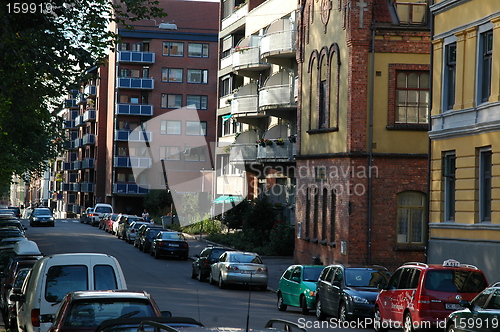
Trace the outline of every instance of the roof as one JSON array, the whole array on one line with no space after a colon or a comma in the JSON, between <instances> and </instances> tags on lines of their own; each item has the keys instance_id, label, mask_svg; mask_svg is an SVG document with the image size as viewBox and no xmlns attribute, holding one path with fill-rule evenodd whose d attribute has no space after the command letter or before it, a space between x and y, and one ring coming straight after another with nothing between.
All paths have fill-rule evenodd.
<instances>
[{"instance_id":1,"label":"roof","mask_svg":"<svg viewBox=\"0 0 500 332\"><path fill-rule=\"evenodd\" d=\"M68 293L72 298L76 300L95 299L111 299L109 298L117 299L124 298L141 300L148 299L150 298L149 292L141 291L114 290L101 290L103 291L95 290L88 291L75 291Z\"/></svg>"},{"instance_id":2,"label":"roof","mask_svg":"<svg viewBox=\"0 0 500 332\"><path fill-rule=\"evenodd\" d=\"M116 328L119 326L138 326L141 322L146 321L152 321L165 324L171 326L179 327L182 326L202 326L204 325L192 318L188 317L130 317L128 318L123 318L111 319L103 321L98 327L95 331L101 331L106 329L110 329Z\"/></svg>"},{"instance_id":3,"label":"roof","mask_svg":"<svg viewBox=\"0 0 500 332\"><path fill-rule=\"evenodd\" d=\"M31 255L29 256L37 255L41 255L41 253L36 243L33 241L27 240L29 241L19 241L14 244L14 252L18 255Z\"/></svg>"}]
</instances>

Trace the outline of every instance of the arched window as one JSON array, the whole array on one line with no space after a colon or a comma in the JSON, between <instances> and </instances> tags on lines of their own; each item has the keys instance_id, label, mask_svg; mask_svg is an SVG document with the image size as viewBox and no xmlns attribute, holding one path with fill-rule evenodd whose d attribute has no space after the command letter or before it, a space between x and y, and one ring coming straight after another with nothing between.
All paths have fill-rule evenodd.
<instances>
[{"instance_id":1,"label":"arched window","mask_svg":"<svg viewBox=\"0 0 500 332\"><path fill-rule=\"evenodd\" d=\"M425 215L425 194L414 191L406 191L408 192L403 192L397 195L398 210L397 215L397 243L408 244L422 244L424 241L424 233L425 223L424 219Z\"/></svg>"}]
</instances>

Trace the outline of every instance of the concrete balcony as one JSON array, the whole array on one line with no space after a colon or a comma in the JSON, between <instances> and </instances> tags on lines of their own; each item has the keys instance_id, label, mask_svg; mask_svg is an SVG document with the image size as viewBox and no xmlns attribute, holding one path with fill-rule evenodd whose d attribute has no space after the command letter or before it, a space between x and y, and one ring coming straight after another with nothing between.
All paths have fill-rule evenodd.
<instances>
[{"instance_id":1,"label":"concrete balcony","mask_svg":"<svg viewBox=\"0 0 500 332\"><path fill-rule=\"evenodd\" d=\"M80 115L75 118L75 125L76 127L81 126L83 126L85 124L83 118L83 117L84 116Z\"/></svg>"},{"instance_id":2,"label":"concrete balcony","mask_svg":"<svg viewBox=\"0 0 500 332\"><path fill-rule=\"evenodd\" d=\"M257 159L260 161L268 161L286 162L295 161L296 147L296 143L287 142L285 141L281 143L276 140L272 140L273 144L264 146L258 145L257 152Z\"/></svg>"},{"instance_id":3,"label":"concrete balcony","mask_svg":"<svg viewBox=\"0 0 500 332\"><path fill-rule=\"evenodd\" d=\"M70 130L71 129L76 129L75 121L73 120L66 120L64 123L64 129Z\"/></svg>"},{"instance_id":4,"label":"concrete balcony","mask_svg":"<svg viewBox=\"0 0 500 332\"><path fill-rule=\"evenodd\" d=\"M78 104L76 99L66 99L65 102L65 108L78 108Z\"/></svg>"},{"instance_id":5,"label":"concrete balcony","mask_svg":"<svg viewBox=\"0 0 500 332\"><path fill-rule=\"evenodd\" d=\"M115 114L120 115L131 115L152 116L153 114L153 105L137 104L117 104L115 110Z\"/></svg>"},{"instance_id":6,"label":"concrete balcony","mask_svg":"<svg viewBox=\"0 0 500 332\"><path fill-rule=\"evenodd\" d=\"M223 18L222 22L221 23L221 30L223 30L238 22L240 19L244 19L248 13L249 11L248 4L244 4L236 10L235 10L229 15Z\"/></svg>"},{"instance_id":7,"label":"concrete balcony","mask_svg":"<svg viewBox=\"0 0 500 332\"><path fill-rule=\"evenodd\" d=\"M71 169L76 170L80 170L82 167L82 162L81 160L77 160L73 162L73 168Z\"/></svg>"},{"instance_id":8,"label":"concrete balcony","mask_svg":"<svg viewBox=\"0 0 500 332\"><path fill-rule=\"evenodd\" d=\"M83 139L81 138L76 138L73 142L73 148L77 149L78 148L83 147L84 143L83 145Z\"/></svg>"},{"instance_id":9,"label":"concrete balcony","mask_svg":"<svg viewBox=\"0 0 500 332\"><path fill-rule=\"evenodd\" d=\"M269 33L262 37L261 41L260 50L262 58L272 62L274 59L285 58L294 58L296 55L295 41L296 35L296 30L287 30L285 31L281 31Z\"/></svg>"},{"instance_id":10,"label":"concrete balcony","mask_svg":"<svg viewBox=\"0 0 500 332\"><path fill-rule=\"evenodd\" d=\"M260 49L258 46L254 47L247 47L243 46L241 47L237 47L233 49L232 60L232 70L236 72L240 75L252 77L257 74L254 72L259 72L268 69L271 65L262 61L260 53Z\"/></svg>"},{"instance_id":11,"label":"concrete balcony","mask_svg":"<svg viewBox=\"0 0 500 332\"><path fill-rule=\"evenodd\" d=\"M295 100L294 93L294 89L293 85L287 84L283 84L285 85L266 86L262 88L259 92L259 109L264 110L272 108L295 107L297 104Z\"/></svg>"},{"instance_id":12,"label":"concrete balcony","mask_svg":"<svg viewBox=\"0 0 500 332\"><path fill-rule=\"evenodd\" d=\"M86 110L83 115L83 122L94 121L96 120L96 111L94 110Z\"/></svg>"},{"instance_id":13,"label":"concrete balcony","mask_svg":"<svg viewBox=\"0 0 500 332\"><path fill-rule=\"evenodd\" d=\"M94 168L95 160L94 158L87 158L83 160L82 161L82 166L81 164L82 169L92 169Z\"/></svg>"},{"instance_id":14,"label":"concrete balcony","mask_svg":"<svg viewBox=\"0 0 500 332\"><path fill-rule=\"evenodd\" d=\"M93 134L86 134L82 137L83 145L92 145L96 143L96 136Z\"/></svg>"},{"instance_id":15,"label":"concrete balcony","mask_svg":"<svg viewBox=\"0 0 500 332\"><path fill-rule=\"evenodd\" d=\"M80 183L80 192L90 193L94 192L94 183L90 182L82 182L84 183Z\"/></svg>"},{"instance_id":16,"label":"concrete balcony","mask_svg":"<svg viewBox=\"0 0 500 332\"><path fill-rule=\"evenodd\" d=\"M151 142L152 140L152 132L146 131L140 131L120 130L116 130L115 133L115 141L123 141L144 142Z\"/></svg>"},{"instance_id":17,"label":"concrete balcony","mask_svg":"<svg viewBox=\"0 0 500 332\"><path fill-rule=\"evenodd\" d=\"M155 53L150 52L130 51L119 51L118 54L118 62L125 63L132 63L149 64L153 64L155 61Z\"/></svg>"},{"instance_id":18,"label":"concrete balcony","mask_svg":"<svg viewBox=\"0 0 500 332\"><path fill-rule=\"evenodd\" d=\"M96 96L97 90L95 85L87 85L84 89L84 95L88 98L95 98Z\"/></svg>"},{"instance_id":19,"label":"concrete balcony","mask_svg":"<svg viewBox=\"0 0 500 332\"><path fill-rule=\"evenodd\" d=\"M242 163L255 162L257 158L257 148L255 143L248 143L246 144L235 144L231 145L230 154L230 162L240 164Z\"/></svg>"},{"instance_id":20,"label":"concrete balcony","mask_svg":"<svg viewBox=\"0 0 500 332\"><path fill-rule=\"evenodd\" d=\"M148 185L142 185L140 186L136 184L118 183L114 183L113 186L113 193L116 194L129 194L127 195L147 194L149 191L150 186Z\"/></svg>"},{"instance_id":21,"label":"concrete balcony","mask_svg":"<svg viewBox=\"0 0 500 332\"><path fill-rule=\"evenodd\" d=\"M137 89L150 90L154 89L154 79L152 78L142 78L122 77L118 77L117 80L117 88L126 89Z\"/></svg>"},{"instance_id":22,"label":"concrete balcony","mask_svg":"<svg viewBox=\"0 0 500 332\"><path fill-rule=\"evenodd\" d=\"M235 115L237 114L256 113L258 110L258 95L246 95L242 96L240 96L233 98L231 102L231 114Z\"/></svg>"},{"instance_id":23,"label":"concrete balcony","mask_svg":"<svg viewBox=\"0 0 500 332\"><path fill-rule=\"evenodd\" d=\"M126 156L118 156L114 158L114 167L118 167L131 168L133 167L138 168L151 168L152 163L151 158L142 157Z\"/></svg>"},{"instance_id":24,"label":"concrete balcony","mask_svg":"<svg viewBox=\"0 0 500 332\"><path fill-rule=\"evenodd\" d=\"M221 70L225 68L232 67L233 63L232 61L233 59L232 55L230 55L223 58L220 61L220 68Z\"/></svg>"}]
</instances>

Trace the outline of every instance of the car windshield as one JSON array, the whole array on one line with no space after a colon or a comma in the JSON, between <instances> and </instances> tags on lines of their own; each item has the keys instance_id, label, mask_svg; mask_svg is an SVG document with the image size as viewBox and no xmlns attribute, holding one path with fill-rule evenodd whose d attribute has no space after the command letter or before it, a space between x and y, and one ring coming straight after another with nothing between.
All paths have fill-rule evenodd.
<instances>
[{"instance_id":1,"label":"car windshield","mask_svg":"<svg viewBox=\"0 0 500 332\"><path fill-rule=\"evenodd\" d=\"M262 261L259 256L257 256L250 254L234 254L230 256L230 262L241 263L247 263L262 264Z\"/></svg>"},{"instance_id":2,"label":"car windshield","mask_svg":"<svg viewBox=\"0 0 500 332\"><path fill-rule=\"evenodd\" d=\"M140 317L157 316L151 304L146 301L136 301L123 299L119 300L108 300L104 299L100 300L96 299L97 300L88 300L75 302L70 309L63 326L68 328L81 327L96 327L101 324L104 320L129 317Z\"/></svg>"},{"instance_id":3,"label":"car windshield","mask_svg":"<svg viewBox=\"0 0 500 332\"><path fill-rule=\"evenodd\" d=\"M321 273L323 269L323 267L304 267L303 276L303 280L306 281L318 281L319 276Z\"/></svg>"},{"instance_id":4,"label":"car windshield","mask_svg":"<svg viewBox=\"0 0 500 332\"><path fill-rule=\"evenodd\" d=\"M35 216L44 215L52 215L51 210L49 209L35 209L33 212L33 213Z\"/></svg>"},{"instance_id":5,"label":"car windshield","mask_svg":"<svg viewBox=\"0 0 500 332\"><path fill-rule=\"evenodd\" d=\"M178 233L168 233L164 232L161 234L161 238L164 240L177 240L184 241L185 239L183 235Z\"/></svg>"},{"instance_id":6,"label":"car windshield","mask_svg":"<svg viewBox=\"0 0 500 332\"><path fill-rule=\"evenodd\" d=\"M384 286L387 282L390 276L389 272L374 269L358 268L351 268L345 270L345 282L346 286L355 287L371 287L376 288L380 286L378 285Z\"/></svg>"},{"instance_id":7,"label":"car windshield","mask_svg":"<svg viewBox=\"0 0 500 332\"><path fill-rule=\"evenodd\" d=\"M484 276L481 272L470 270L446 269L448 270L429 270L426 275L425 288L429 290L447 292L472 293L478 293L488 286Z\"/></svg>"},{"instance_id":8,"label":"car windshield","mask_svg":"<svg viewBox=\"0 0 500 332\"><path fill-rule=\"evenodd\" d=\"M113 210L109 207L103 206L99 206L95 208L95 212L98 213L111 213L112 211Z\"/></svg>"}]
</instances>

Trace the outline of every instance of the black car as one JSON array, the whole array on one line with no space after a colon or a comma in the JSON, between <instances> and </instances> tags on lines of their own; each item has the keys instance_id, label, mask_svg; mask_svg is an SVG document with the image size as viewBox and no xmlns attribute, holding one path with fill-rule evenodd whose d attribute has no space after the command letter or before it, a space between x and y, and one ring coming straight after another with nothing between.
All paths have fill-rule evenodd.
<instances>
[{"instance_id":1,"label":"black car","mask_svg":"<svg viewBox=\"0 0 500 332\"><path fill-rule=\"evenodd\" d=\"M54 227L54 218L52 214L52 211L48 208L35 208L31 213L29 217L29 223L31 227L42 225L44 225Z\"/></svg>"},{"instance_id":2,"label":"black car","mask_svg":"<svg viewBox=\"0 0 500 332\"><path fill-rule=\"evenodd\" d=\"M389 271L384 267L376 265L365 266L361 265L351 265L333 264L324 268L318 280L316 288L316 316L318 320L323 320L328 316L336 317L341 321L346 321L355 317L374 317L374 305L380 289L386 285L391 275Z\"/></svg>"},{"instance_id":3,"label":"black car","mask_svg":"<svg viewBox=\"0 0 500 332\"><path fill-rule=\"evenodd\" d=\"M144 252L149 253L150 251L153 238L155 238L159 232L164 231L169 231L160 227L152 225L148 225L140 235L139 238L139 249L143 251Z\"/></svg>"},{"instance_id":4,"label":"black car","mask_svg":"<svg viewBox=\"0 0 500 332\"><path fill-rule=\"evenodd\" d=\"M171 231L160 231L152 241L151 246L150 253L157 259L163 256L176 257L187 261L189 254L189 246L187 241L183 234L179 232Z\"/></svg>"},{"instance_id":5,"label":"black car","mask_svg":"<svg viewBox=\"0 0 500 332\"><path fill-rule=\"evenodd\" d=\"M229 248L210 246L201 251L200 255L195 255L196 259L192 262L192 271L191 278L195 279L197 278L200 282L205 280L210 274L211 265L219 258L221 254L227 251L234 250Z\"/></svg>"}]
</instances>

